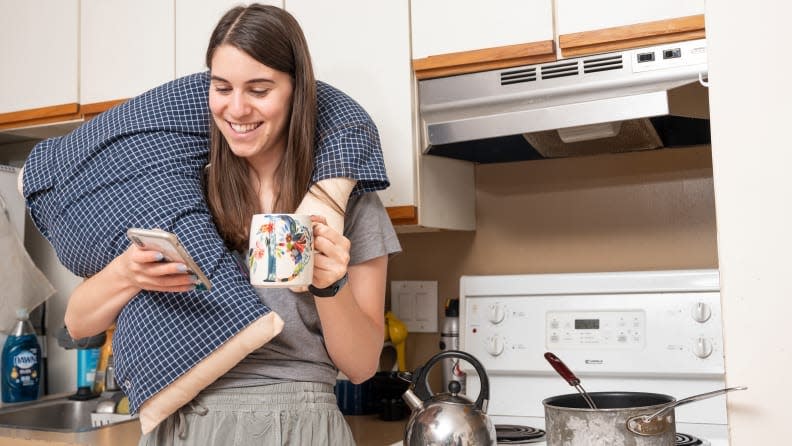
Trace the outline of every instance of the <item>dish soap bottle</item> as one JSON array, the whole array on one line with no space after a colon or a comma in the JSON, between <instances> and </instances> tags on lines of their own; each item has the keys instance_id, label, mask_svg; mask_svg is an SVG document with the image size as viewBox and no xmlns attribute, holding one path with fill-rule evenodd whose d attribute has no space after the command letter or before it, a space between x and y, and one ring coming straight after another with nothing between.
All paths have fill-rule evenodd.
<instances>
[{"instance_id":1,"label":"dish soap bottle","mask_svg":"<svg viewBox=\"0 0 792 446\"><path fill-rule=\"evenodd\" d=\"M23 308L17 310L17 323L5 342L2 353L2 381L1 385L2 401L6 403L10 403L34 400L38 398L41 369L41 352L35 332L28 318L28 311Z\"/></svg>"}]
</instances>

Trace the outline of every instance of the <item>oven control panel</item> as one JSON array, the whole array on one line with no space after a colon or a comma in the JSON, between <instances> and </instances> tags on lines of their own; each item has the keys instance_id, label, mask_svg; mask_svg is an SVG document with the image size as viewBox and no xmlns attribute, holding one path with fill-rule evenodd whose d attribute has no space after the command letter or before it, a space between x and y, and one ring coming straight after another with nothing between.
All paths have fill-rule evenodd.
<instances>
[{"instance_id":1,"label":"oven control panel","mask_svg":"<svg viewBox=\"0 0 792 446\"><path fill-rule=\"evenodd\" d=\"M680 398L725 387L724 357L718 272L714 270L678 270L672 271L542 274L503 276L464 276L460 282L460 348L480 361L487 373L490 393L489 416L501 417L500 423L522 424L516 419L527 417L545 422L543 400L547 397L575 392L553 369L543 356L547 352L553 352L577 375L588 392L609 391L635 391L661 393ZM675 409L677 426L714 426L726 429L726 401L722 397L709 399ZM465 395L474 399L481 389L481 382L472 367L460 360L467 374Z\"/></svg>"},{"instance_id":2,"label":"oven control panel","mask_svg":"<svg viewBox=\"0 0 792 446\"><path fill-rule=\"evenodd\" d=\"M593 285L601 287L593 292L563 292L569 281L561 281L559 286L544 280L535 286L552 290L545 295L524 288L521 280L514 279L514 287L501 275L493 287L494 292L488 293L488 283L477 280L475 288L462 282L460 346L479 360L490 373L544 374L551 371L543 356L548 351L555 353L572 369L585 373L629 373L649 376L682 374L688 376L716 376L724 374L723 343L719 291L706 289L658 290L649 288L662 281L655 276L635 285L625 286L615 292L607 292L607 287L595 281Z\"/></svg>"},{"instance_id":3,"label":"oven control panel","mask_svg":"<svg viewBox=\"0 0 792 446\"><path fill-rule=\"evenodd\" d=\"M547 311L546 316L545 344L549 349L568 348L593 348L642 349L646 338L646 316L643 310L635 311Z\"/></svg>"}]
</instances>

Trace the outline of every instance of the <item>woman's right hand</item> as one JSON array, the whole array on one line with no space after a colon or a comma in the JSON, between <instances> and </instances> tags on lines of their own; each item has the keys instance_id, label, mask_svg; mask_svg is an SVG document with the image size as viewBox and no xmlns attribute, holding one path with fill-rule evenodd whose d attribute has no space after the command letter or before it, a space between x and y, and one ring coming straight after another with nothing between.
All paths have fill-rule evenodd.
<instances>
[{"instance_id":1,"label":"woman's right hand","mask_svg":"<svg viewBox=\"0 0 792 446\"><path fill-rule=\"evenodd\" d=\"M122 309L142 290L169 292L183 292L195 289L196 277L187 271L186 265L180 262L163 262L163 255L158 251L142 249L132 243L129 248L96 274L88 278L76 287L69 298L64 318L68 331L73 338L78 339L95 335L102 332L115 322Z\"/></svg>"},{"instance_id":2,"label":"woman's right hand","mask_svg":"<svg viewBox=\"0 0 792 446\"><path fill-rule=\"evenodd\" d=\"M182 292L194 290L198 281L197 277L190 272L185 264L180 262L164 262L163 254L154 250L145 250L132 243L129 248L119 257L119 266L122 270L121 274L128 280L129 285L143 290L167 292Z\"/></svg>"}]
</instances>

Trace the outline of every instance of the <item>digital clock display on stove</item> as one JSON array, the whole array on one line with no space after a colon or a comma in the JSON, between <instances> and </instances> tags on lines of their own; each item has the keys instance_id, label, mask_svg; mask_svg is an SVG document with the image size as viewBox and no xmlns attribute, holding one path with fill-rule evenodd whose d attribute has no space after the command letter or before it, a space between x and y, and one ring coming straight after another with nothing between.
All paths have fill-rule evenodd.
<instances>
[{"instance_id":1,"label":"digital clock display on stove","mask_svg":"<svg viewBox=\"0 0 792 446\"><path fill-rule=\"evenodd\" d=\"M574 326L576 330L587 329L599 329L600 321L599 319L575 319Z\"/></svg>"}]
</instances>

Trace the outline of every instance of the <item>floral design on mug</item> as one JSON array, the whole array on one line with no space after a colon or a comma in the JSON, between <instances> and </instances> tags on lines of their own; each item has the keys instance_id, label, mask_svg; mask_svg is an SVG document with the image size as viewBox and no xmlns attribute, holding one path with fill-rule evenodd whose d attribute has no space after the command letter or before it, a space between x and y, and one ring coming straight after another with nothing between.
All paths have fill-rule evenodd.
<instances>
[{"instance_id":1,"label":"floral design on mug","mask_svg":"<svg viewBox=\"0 0 792 446\"><path fill-rule=\"evenodd\" d=\"M267 273L262 282L286 282L291 281L298 277L310 260L312 240L311 228L307 227L288 215L273 215L256 229L254 235L254 246L249 249L248 258L248 264L252 276L260 265L266 264ZM290 267L288 271L278 271L277 260L286 258Z\"/></svg>"}]
</instances>

